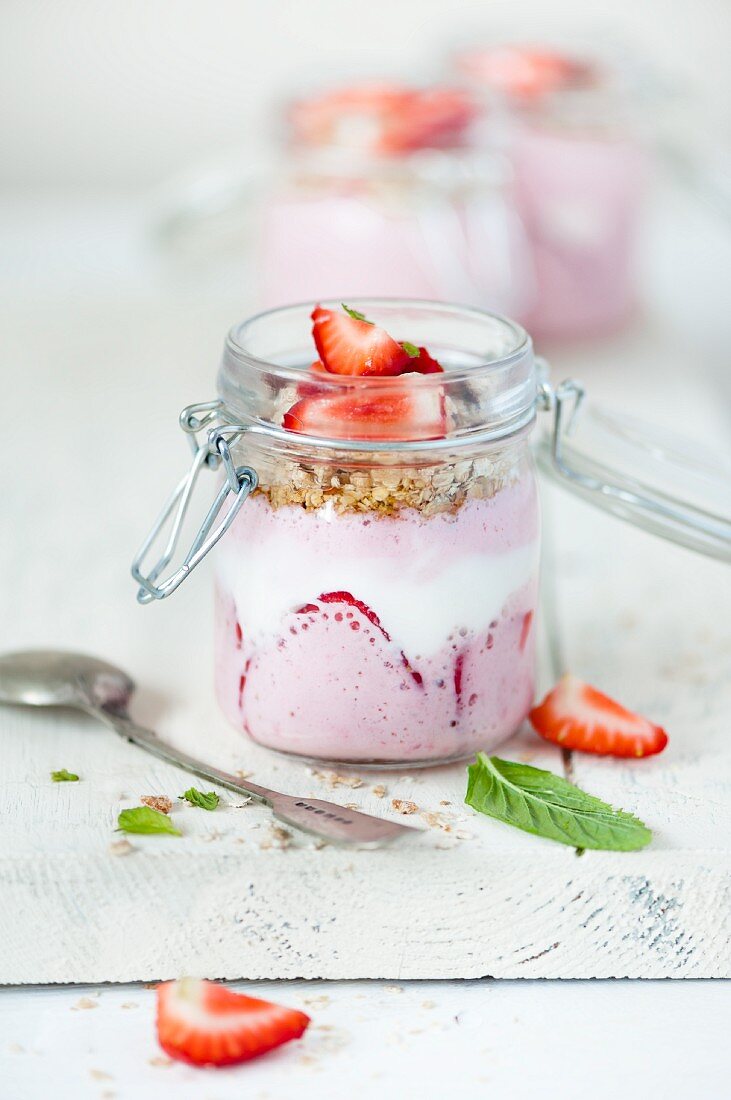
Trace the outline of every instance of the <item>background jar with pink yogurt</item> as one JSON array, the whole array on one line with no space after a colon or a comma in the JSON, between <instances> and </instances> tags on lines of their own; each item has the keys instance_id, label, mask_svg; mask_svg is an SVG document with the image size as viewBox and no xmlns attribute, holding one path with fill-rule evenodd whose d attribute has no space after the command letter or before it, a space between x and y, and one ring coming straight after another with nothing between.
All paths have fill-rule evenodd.
<instances>
[{"instance_id":1,"label":"background jar with pink yogurt","mask_svg":"<svg viewBox=\"0 0 731 1100\"><path fill-rule=\"evenodd\" d=\"M536 338L561 339L602 335L617 329L629 319L634 305L636 242L647 164L646 152L638 123L643 90L626 60L579 48L574 52L543 45L497 45L468 49L455 56L456 67L484 104L479 140L491 149L503 148L514 170L516 205L526 231L535 285L527 307L516 314Z\"/></svg>"},{"instance_id":2,"label":"background jar with pink yogurt","mask_svg":"<svg viewBox=\"0 0 731 1100\"><path fill-rule=\"evenodd\" d=\"M539 543L538 503L528 439L535 415L536 384L531 342L524 331L506 320L474 310L416 302L360 300L350 303L397 338L425 344L445 367L445 374L389 378L320 377L304 372L311 359L309 307L277 309L233 328L227 341L218 380L224 421L241 432L232 448L233 459L256 470L258 483L214 553L216 584L216 689L223 712L235 728L264 746L310 759L380 765L434 764L489 750L517 730L533 701L535 616ZM409 392L418 385L425 409L433 399L445 407L449 428L447 438L393 443L298 435L281 427L283 413L304 394Z\"/></svg>"},{"instance_id":3,"label":"background jar with pink yogurt","mask_svg":"<svg viewBox=\"0 0 731 1100\"><path fill-rule=\"evenodd\" d=\"M525 308L530 272L524 229L515 211L511 171L503 155L477 148L469 138L476 111L471 95L455 87L368 82L302 95L291 103L286 114L283 143L258 207L255 260L258 300L265 306L321 298L372 294L456 301L513 315Z\"/></svg>"}]
</instances>

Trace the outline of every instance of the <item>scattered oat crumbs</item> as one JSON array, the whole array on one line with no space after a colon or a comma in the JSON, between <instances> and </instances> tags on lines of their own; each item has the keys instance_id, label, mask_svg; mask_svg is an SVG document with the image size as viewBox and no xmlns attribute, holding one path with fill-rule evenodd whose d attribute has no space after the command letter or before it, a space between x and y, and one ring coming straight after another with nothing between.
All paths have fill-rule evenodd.
<instances>
[{"instance_id":1,"label":"scattered oat crumbs","mask_svg":"<svg viewBox=\"0 0 731 1100\"><path fill-rule=\"evenodd\" d=\"M452 828L450 821L450 817L448 815L438 811L423 811L420 815L427 825L434 828L439 828L447 832L451 832Z\"/></svg>"},{"instance_id":2,"label":"scattered oat crumbs","mask_svg":"<svg viewBox=\"0 0 731 1100\"><path fill-rule=\"evenodd\" d=\"M362 808L356 803L350 802L344 804L345 808L356 811L360 810Z\"/></svg>"},{"instance_id":3,"label":"scattered oat crumbs","mask_svg":"<svg viewBox=\"0 0 731 1100\"><path fill-rule=\"evenodd\" d=\"M108 1081L113 1080L113 1076L108 1073L104 1071L93 1068L89 1070L90 1075L94 1080L103 1081Z\"/></svg>"},{"instance_id":4,"label":"scattered oat crumbs","mask_svg":"<svg viewBox=\"0 0 731 1100\"><path fill-rule=\"evenodd\" d=\"M12 1042L7 1045L8 1051L12 1053L25 1053L26 1048L20 1044L16 1042Z\"/></svg>"},{"instance_id":5,"label":"scattered oat crumbs","mask_svg":"<svg viewBox=\"0 0 731 1100\"><path fill-rule=\"evenodd\" d=\"M387 793L387 789L384 784L380 784L375 786L371 789L374 796L378 798L384 798Z\"/></svg>"},{"instance_id":6,"label":"scattered oat crumbs","mask_svg":"<svg viewBox=\"0 0 731 1100\"><path fill-rule=\"evenodd\" d=\"M436 1007L436 1003L432 1000L426 1000L421 1003L421 1007L424 1009L432 1009Z\"/></svg>"},{"instance_id":7,"label":"scattered oat crumbs","mask_svg":"<svg viewBox=\"0 0 731 1100\"><path fill-rule=\"evenodd\" d=\"M440 805L443 806L451 806L452 804L450 801L446 800L440 800Z\"/></svg>"},{"instance_id":8,"label":"scattered oat crumbs","mask_svg":"<svg viewBox=\"0 0 731 1100\"><path fill-rule=\"evenodd\" d=\"M311 774L320 781L327 784L332 789L339 787L345 787L353 789L361 788L364 782L362 778L352 775L345 775L329 771L323 771L312 769Z\"/></svg>"},{"instance_id":9,"label":"scattered oat crumbs","mask_svg":"<svg viewBox=\"0 0 731 1100\"><path fill-rule=\"evenodd\" d=\"M148 1064L154 1067L169 1068L173 1064L171 1059L161 1056L156 1056L149 1059Z\"/></svg>"},{"instance_id":10,"label":"scattered oat crumbs","mask_svg":"<svg viewBox=\"0 0 731 1100\"><path fill-rule=\"evenodd\" d=\"M77 1001L75 1005L71 1006L73 1011L79 1010L96 1009L99 1005L99 1001L89 997L83 996Z\"/></svg>"},{"instance_id":11,"label":"scattered oat crumbs","mask_svg":"<svg viewBox=\"0 0 731 1100\"><path fill-rule=\"evenodd\" d=\"M320 1007L327 1007L331 1002L331 998L325 994L303 999L303 1003L308 1006L313 1005Z\"/></svg>"},{"instance_id":12,"label":"scattered oat crumbs","mask_svg":"<svg viewBox=\"0 0 731 1100\"><path fill-rule=\"evenodd\" d=\"M114 841L109 844L109 853L115 856L124 856L129 854L135 850L133 846L127 839L124 838Z\"/></svg>"},{"instance_id":13,"label":"scattered oat crumbs","mask_svg":"<svg viewBox=\"0 0 731 1100\"><path fill-rule=\"evenodd\" d=\"M399 813L408 815L418 812L419 808L415 802L409 800L397 799L392 799L391 805L394 810Z\"/></svg>"},{"instance_id":14,"label":"scattered oat crumbs","mask_svg":"<svg viewBox=\"0 0 731 1100\"><path fill-rule=\"evenodd\" d=\"M462 829L454 830L454 835L456 839L460 840L464 840L473 839L474 834Z\"/></svg>"},{"instance_id":15,"label":"scattered oat crumbs","mask_svg":"<svg viewBox=\"0 0 731 1100\"><path fill-rule=\"evenodd\" d=\"M158 982L145 982L147 983L143 983L143 988L148 989L156 989L158 985Z\"/></svg>"},{"instance_id":16,"label":"scattered oat crumbs","mask_svg":"<svg viewBox=\"0 0 731 1100\"><path fill-rule=\"evenodd\" d=\"M130 1009L134 1009L138 1007L138 1002L123 1002L120 1007L125 1010Z\"/></svg>"},{"instance_id":17,"label":"scattered oat crumbs","mask_svg":"<svg viewBox=\"0 0 731 1100\"><path fill-rule=\"evenodd\" d=\"M385 992L394 993L403 993L403 987L398 985L387 985L383 987Z\"/></svg>"},{"instance_id":18,"label":"scattered oat crumbs","mask_svg":"<svg viewBox=\"0 0 731 1100\"><path fill-rule=\"evenodd\" d=\"M173 806L173 800L166 796L156 795L147 795L140 798L141 803L153 809L165 814L169 814Z\"/></svg>"},{"instance_id":19,"label":"scattered oat crumbs","mask_svg":"<svg viewBox=\"0 0 731 1100\"><path fill-rule=\"evenodd\" d=\"M236 770L234 773L238 778L245 779L250 777L254 775L254 772L250 771L240 770Z\"/></svg>"},{"instance_id":20,"label":"scattered oat crumbs","mask_svg":"<svg viewBox=\"0 0 731 1100\"><path fill-rule=\"evenodd\" d=\"M269 831L269 835L261 840L259 846L263 850L267 850L272 848L285 849L292 843L292 834L290 830L278 825L271 825Z\"/></svg>"}]
</instances>

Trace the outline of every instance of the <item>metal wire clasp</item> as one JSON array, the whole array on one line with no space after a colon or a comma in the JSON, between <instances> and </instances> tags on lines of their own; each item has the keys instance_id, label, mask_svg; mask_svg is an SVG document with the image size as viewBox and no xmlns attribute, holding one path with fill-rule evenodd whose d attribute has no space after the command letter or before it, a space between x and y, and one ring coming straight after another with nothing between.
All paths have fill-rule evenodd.
<instances>
[{"instance_id":1,"label":"metal wire clasp","mask_svg":"<svg viewBox=\"0 0 731 1100\"><path fill-rule=\"evenodd\" d=\"M130 570L139 587L136 599L142 604L163 599L174 592L226 532L246 499L258 484L258 476L250 466L234 466L230 446L248 430L244 425L214 424L220 417L223 402L213 401L189 406L180 413L180 426L189 436L193 457L189 470L175 488L135 557ZM200 472L204 466L214 470L222 465L226 476L181 565L161 581L160 576L173 559L191 498ZM152 548L167 528L168 532L161 555L152 567L144 573L144 564ZM234 496L222 518L218 518L229 496ZM198 433L208 428L205 438L199 442Z\"/></svg>"}]
</instances>

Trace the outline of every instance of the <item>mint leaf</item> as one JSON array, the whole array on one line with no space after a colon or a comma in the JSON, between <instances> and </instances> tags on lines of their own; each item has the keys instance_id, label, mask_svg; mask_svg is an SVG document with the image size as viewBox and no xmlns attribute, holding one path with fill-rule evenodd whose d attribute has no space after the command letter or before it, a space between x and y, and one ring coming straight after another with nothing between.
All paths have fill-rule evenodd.
<instances>
[{"instance_id":1,"label":"mint leaf","mask_svg":"<svg viewBox=\"0 0 731 1100\"><path fill-rule=\"evenodd\" d=\"M648 844L652 836L651 831L630 813L616 809L550 772L478 753L475 763L468 767L468 785L465 802L478 811L533 834L579 848L622 851L638 850Z\"/></svg>"},{"instance_id":2,"label":"mint leaf","mask_svg":"<svg viewBox=\"0 0 731 1100\"><path fill-rule=\"evenodd\" d=\"M79 776L64 769L53 771L50 773L52 782L74 782L79 781Z\"/></svg>"},{"instance_id":3,"label":"mint leaf","mask_svg":"<svg viewBox=\"0 0 731 1100\"><path fill-rule=\"evenodd\" d=\"M352 318L370 325L375 324L368 320L364 314L347 306L345 303L341 303L342 307L347 314Z\"/></svg>"},{"instance_id":4,"label":"mint leaf","mask_svg":"<svg viewBox=\"0 0 731 1100\"><path fill-rule=\"evenodd\" d=\"M214 792L202 792L192 787L186 791L178 798L187 800L190 804L209 811L215 810L219 803L220 799L218 794Z\"/></svg>"},{"instance_id":5,"label":"mint leaf","mask_svg":"<svg viewBox=\"0 0 731 1100\"><path fill-rule=\"evenodd\" d=\"M174 825L170 817L166 814L146 806L138 807L121 811L118 817L118 831L139 834L166 834L178 836L183 835Z\"/></svg>"},{"instance_id":6,"label":"mint leaf","mask_svg":"<svg viewBox=\"0 0 731 1100\"><path fill-rule=\"evenodd\" d=\"M420 354L420 349L415 345L407 341L402 341L401 345L404 350L410 358L419 358Z\"/></svg>"}]
</instances>

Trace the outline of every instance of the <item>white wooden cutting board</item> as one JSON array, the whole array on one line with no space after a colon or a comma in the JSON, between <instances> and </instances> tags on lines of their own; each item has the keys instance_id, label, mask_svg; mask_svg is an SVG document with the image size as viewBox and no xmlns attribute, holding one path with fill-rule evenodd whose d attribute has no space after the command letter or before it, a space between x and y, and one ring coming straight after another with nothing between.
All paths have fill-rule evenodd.
<instances>
[{"instance_id":1,"label":"white wooden cutting board","mask_svg":"<svg viewBox=\"0 0 731 1100\"><path fill-rule=\"evenodd\" d=\"M184 838L130 838L127 854L115 854L117 812L147 794L178 795L190 782L186 774L153 760L81 715L0 710L0 983L83 982L150 980L190 973L227 978L692 977L731 976L730 749L731 586L727 568L652 539L551 491L564 636L570 668L668 727L671 745L658 759L623 763L575 756L568 761L525 729L501 754L571 774L582 787L640 816L655 831L651 847L637 854L577 853L482 817L463 805L466 771L460 766L410 773L347 773L354 785L336 785L246 742L224 725L211 698L210 581L202 568L170 602L138 609L126 570L136 543L187 457L174 425L180 405L210 396L217 347L228 317L157 305L78 311L73 326L63 311L13 316L4 329L21 415L4 428L2 510L0 640L3 649L55 645L89 651L120 663L142 684L134 714L169 740L230 770L250 770L258 782L391 815L393 797L417 802L419 835L388 850L368 853L322 848L299 836L280 848L266 810L222 792L224 806L212 814L188 807L173 811ZM597 391L623 393L642 356L643 372L632 393L651 399L661 371L667 421L672 407L718 431L713 404L668 368L672 349L653 336L612 348L582 372ZM81 774L79 784L51 784L48 772L63 767Z\"/></svg>"}]
</instances>

